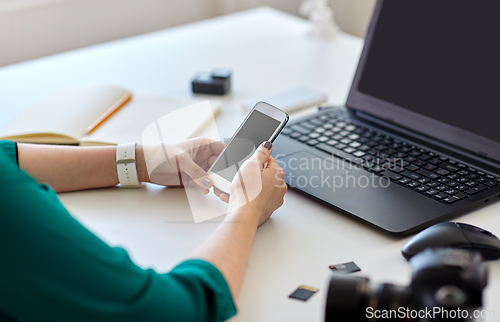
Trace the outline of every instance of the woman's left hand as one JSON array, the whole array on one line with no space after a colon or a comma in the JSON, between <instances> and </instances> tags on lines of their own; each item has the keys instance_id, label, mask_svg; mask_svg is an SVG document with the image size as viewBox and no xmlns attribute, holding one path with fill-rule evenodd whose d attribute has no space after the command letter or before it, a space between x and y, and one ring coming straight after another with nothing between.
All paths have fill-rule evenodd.
<instances>
[{"instance_id":1,"label":"woman's left hand","mask_svg":"<svg viewBox=\"0 0 500 322\"><path fill-rule=\"evenodd\" d=\"M147 169L147 173L142 170L143 174L148 176L145 181L149 181L153 183L172 187L174 186L179 187L198 186L203 193L207 194L213 185L212 180L207 176L207 171L220 153L224 147L223 143L207 138L195 138L173 144L167 144L160 146L151 146L145 145L141 147L143 151L145 166L142 167Z\"/></svg>"}]
</instances>

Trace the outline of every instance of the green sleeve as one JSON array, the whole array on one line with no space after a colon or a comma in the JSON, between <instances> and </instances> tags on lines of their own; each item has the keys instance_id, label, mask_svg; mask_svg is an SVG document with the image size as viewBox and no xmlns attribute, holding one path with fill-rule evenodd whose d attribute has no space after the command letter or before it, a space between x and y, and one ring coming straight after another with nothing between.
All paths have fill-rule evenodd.
<instances>
[{"instance_id":1,"label":"green sleeve","mask_svg":"<svg viewBox=\"0 0 500 322\"><path fill-rule=\"evenodd\" d=\"M16 164L18 164L17 153L17 146L15 142L6 140L0 140L0 154L2 153L9 159Z\"/></svg>"},{"instance_id":2,"label":"green sleeve","mask_svg":"<svg viewBox=\"0 0 500 322\"><path fill-rule=\"evenodd\" d=\"M197 260L185 261L166 274L160 274L152 270L144 270L135 265L123 249L110 247L86 229L70 215L58 200L57 196L48 186L40 185L18 168L6 154L0 152L0 321L12 318L19 321L87 321L223 321L237 313L227 285L221 273L208 262Z\"/></svg>"}]
</instances>

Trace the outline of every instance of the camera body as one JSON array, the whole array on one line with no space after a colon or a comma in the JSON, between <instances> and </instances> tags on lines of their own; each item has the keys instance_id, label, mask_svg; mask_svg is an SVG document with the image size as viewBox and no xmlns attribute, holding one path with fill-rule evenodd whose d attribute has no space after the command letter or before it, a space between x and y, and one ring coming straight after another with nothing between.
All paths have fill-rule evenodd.
<instances>
[{"instance_id":1,"label":"camera body","mask_svg":"<svg viewBox=\"0 0 500 322\"><path fill-rule=\"evenodd\" d=\"M370 284L367 278L355 277L335 274L331 279L327 297L325 321L354 321L358 322L367 321L473 321L473 312L482 306L482 293L487 284L487 270L480 253L465 250L448 248L437 248L426 250L411 258L412 279L410 286L399 286L392 284Z\"/></svg>"}]
</instances>

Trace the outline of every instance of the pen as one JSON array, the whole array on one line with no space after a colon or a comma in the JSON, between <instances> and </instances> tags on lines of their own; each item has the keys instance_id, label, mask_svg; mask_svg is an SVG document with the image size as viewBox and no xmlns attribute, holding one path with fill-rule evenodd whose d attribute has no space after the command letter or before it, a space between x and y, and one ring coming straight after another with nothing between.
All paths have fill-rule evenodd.
<instances>
[{"instance_id":1,"label":"pen","mask_svg":"<svg viewBox=\"0 0 500 322\"><path fill-rule=\"evenodd\" d=\"M88 134L95 130L95 129L103 123L113 114L127 103L132 97L132 93L128 93L119 100L112 106L102 115L97 119L89 126L87 127L86 132Z\"/></svg>"}]
</instances>

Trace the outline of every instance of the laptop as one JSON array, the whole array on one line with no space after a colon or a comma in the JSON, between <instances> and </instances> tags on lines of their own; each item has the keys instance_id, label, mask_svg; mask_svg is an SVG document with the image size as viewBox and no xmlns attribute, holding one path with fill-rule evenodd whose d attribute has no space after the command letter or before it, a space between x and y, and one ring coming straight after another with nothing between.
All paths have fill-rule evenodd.
<instances>
[{"instance_id":1,"label":"laptop","mask_svg":"<svg viewBox=\"0 0 500 322\"><path fill-rule=\"evenodd\" d=\"M500 1L472 2L468 0L421 0L417 1L379 0L376 4L361 56L345 106L328 108L289 123L275 143L273 154L285 171L285 180L288 185L313 198L385 232L396 235L404 235L416 232L441 221L445 221L497 199L500 195L500 47L498 40Z\"/></svg>"}]
</instances>

